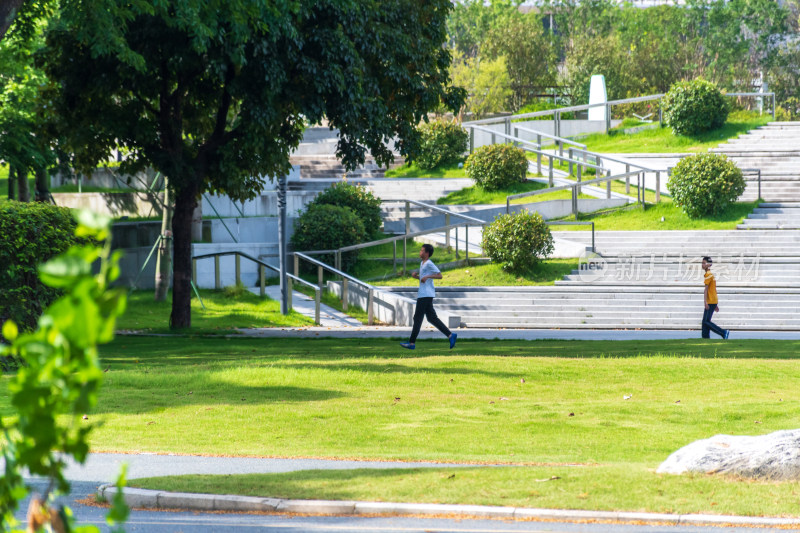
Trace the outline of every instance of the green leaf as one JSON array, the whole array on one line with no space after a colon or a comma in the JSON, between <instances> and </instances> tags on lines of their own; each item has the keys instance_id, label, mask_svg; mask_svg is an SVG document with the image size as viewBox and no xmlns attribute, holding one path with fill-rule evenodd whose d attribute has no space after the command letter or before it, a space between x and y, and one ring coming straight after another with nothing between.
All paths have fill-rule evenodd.
<instances>
[{"instance_id":1,"label":"green leaf","mask_svg":"<svg viewBox=\"0 0 800 533\"><path fill-rule=\"evenodd\" d=\"M17 338L18 334L18 328L16 324L11 320L7 320L3 325L2 332L3 336L8 340L12 342Z\"/></svg>"}]
</instances>

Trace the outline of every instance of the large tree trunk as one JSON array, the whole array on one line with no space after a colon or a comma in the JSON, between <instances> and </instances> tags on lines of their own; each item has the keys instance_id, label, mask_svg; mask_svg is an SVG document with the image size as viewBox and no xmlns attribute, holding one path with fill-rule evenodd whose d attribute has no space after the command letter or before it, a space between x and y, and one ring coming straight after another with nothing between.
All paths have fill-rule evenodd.
<instances>
[{"instance_id":1,"label":"large tree trunk","mask_svg":"<svg viewBox=\"0 0 800 533\"><path fill-rule=\"evenodd\" d=\"M0 40L4 37L8 29L13 23L18 11L24 3L25 0L4 0L0 2Z\"/></svg>"},{"instance_id":2,"label":"large tree trunk","mask_svg":"<svg viewBox=\"0 0 800 533\"><path fill-rule=\"evenodd\" d=\"M187 328L191 326L191 290L192 267L191 250L192 242L191 238L192 214L197 204L197 187L189 187L176 191L175 210L173 217L173 247L174 255L172 311L169 324L172 329Z\"/></svg>"},{"instance_id":3,"label":"large tree trunk","mask_svg":"<svg viewBox=\"0 0 800 533\"><path fill-rule=\"evenodd\" d=\"M26 169L18 169L16 174L17 178L18 200L22 202L30 202L30 195L28 179L28 173Z\"/></svg>"},{"instance_id":4,"label":"large tree trunk","mask_svg":"<svg viewBox=\"0 0 800 533\"><path fill-rule=\"evenodd\" d=\"M172 210L170 202L168 181L165 177L162 216L162 220L161 239L158 253L156 266L155 293L154 297L157 302L165 301L168 291L170 283L171 258L172 238Z\"/></svg>"},{"instance_id":5,"label":"large tree trunk","mask_svg":"<svg viewBox=\"0 0 800 533\"><path fill-rule=\"evenodd\" d=\"M35 173L35 200L41 202L48 202L50 194L49 189L49 172L45 169L38 169Z\"/></svg>"},{"instance_id":6,"label":"large tree trunk","mask_svg":"<svg viewBox=\"0 0 800 533\"><path fill-rule=\"evenodd\" d=\"M9 165L8 178L8 199L13 201L16 197L15 191L16 189L16 169L13 165Z\"/></svg>"}]
</instances>

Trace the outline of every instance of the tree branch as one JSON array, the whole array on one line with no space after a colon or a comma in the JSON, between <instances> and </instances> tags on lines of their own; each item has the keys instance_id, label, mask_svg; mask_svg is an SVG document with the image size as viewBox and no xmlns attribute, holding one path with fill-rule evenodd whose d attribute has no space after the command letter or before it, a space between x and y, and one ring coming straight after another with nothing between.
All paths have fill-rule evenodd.
<instances>
[{"instance_id":1,"label":"tree branch","mask_svg":"<svg viewBox=\"0 0 800 533\"><path fill-rule=\"evenodd\" d=\"M0 2L0 40L4 37L10 27L13 23L16 16L26 0L4 0Z\"/></svg>"}]
</instances>

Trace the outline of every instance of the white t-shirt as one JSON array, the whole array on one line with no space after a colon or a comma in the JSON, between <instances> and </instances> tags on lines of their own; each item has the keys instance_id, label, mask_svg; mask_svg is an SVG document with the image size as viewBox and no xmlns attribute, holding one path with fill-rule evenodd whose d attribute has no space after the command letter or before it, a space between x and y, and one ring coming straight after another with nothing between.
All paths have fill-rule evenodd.
<instances>
[{"instance_id":1,"label":"white t-shirt","mask_svg":"<svg viewBox=\"0 0 800 533\"><path fill-rule=\"evenodd\" d=\"M435 290L433 280L433 278L428 278L424 283L421 280L418 290L418 298L425 297L435 297ZM429 258L427 261L421 262L419 273L419 278L420 280L424 277L440 273L440 271L432 261Z\"/></svg>"}]
</instances>

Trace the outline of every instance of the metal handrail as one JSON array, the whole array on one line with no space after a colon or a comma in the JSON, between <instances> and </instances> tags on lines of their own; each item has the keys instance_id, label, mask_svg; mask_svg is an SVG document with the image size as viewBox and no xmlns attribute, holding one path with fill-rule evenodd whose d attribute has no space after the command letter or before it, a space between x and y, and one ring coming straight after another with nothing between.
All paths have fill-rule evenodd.
<instances>
[{"instance_id":1,"label":"metal handrail","mask_svg":"<svg viewBox=\"0 0 800 533\"><path fill-rule=\"evenodd\" d=\"M565 138L553 135L551 135L541 132L520 126L514 126L514 130L519 130L539 136L554 140L559 142L581 147L586 150L587 145ZM536 143L540 145L542 143Z\"/></svg>"},{"instance_id":2,"label":"metal handrail","mask_svg":"<svg viewBox=\"0 0 800 533\"><path fill-rule=\"evenodd\" d=\"M541 146L540 144L513 136L512 135L496 131L478 126L468 125L464 126L473 130L479 130L492 135L493 139L497 136L510 140L515 143L525 144L530 145L536 147L532 149L525 147L524 148L531 151L540 150Z\"/></svg>"},{"instance_id":3,"label":"metal handrail","mask_svg":"<svg viewBox=\"0 0 800 533\"><path fill-rule=\"evenodd\" d=\"M396 203L403 202L420 206L427 209L447 215L455 216L472 222L481 223L481 225L484 221L480 219L459 213L451 211L450 210L433 205L418 201L402 199L403 200L385 199L381 203Z\"/></svg>"},{"instance_id":4,"label":"metal handrail","mask_svg":"<svg viewBox=\"0 0 800 533\"><path fill-rule=\"evenodd\" d=\"M196 264L197 260L211 258L215 258L215 289L221 289L219 257L234 255L236 259L235 274L235 278L237 285L241 282L240 257L243 257L259 265L259 274L260 296L265 297L265 280L264 269L268 268L280 275L281 269L243 252L234 250L200 255L192 257L192 277L195 287L197 284L197 279ZM288 294L288 308L292 310L292 280L308 286L315 290L315 324L320 325L320 311L321 297L320 288L315 285L293 274L285 273L290 280L289 284L287 288Z\"/></svg>"},{"instance_id":5,"label":"metal handrail","mask_svg":"<svg viewBox=\"0 0 800 533\"><path fill-rule=\"evenodd\" d=\"M610 195L610 181L619 179L628 178L635 176L641 176L642 171L628 172L615 175L610 175L586 181L580 182L522 193L511 195L506 198L506 214L510 213L510 206L512 200L553 192L570 189L572 190L573 213L577 215L577 194L578 188L596 183L604 182L608 182L608 191Z\"/></svg>"},{"instance_id":6,"label":"metal handrail","mask_svg":"<svg viewBox=\"0 0 800 533\"><path fill-rule=\"evenodd\" d=\"M348 282L352 282L365 288L368 294L367 299L367 307L368 325L372 325L374 321L374 309L373 311L374 293L380 290L367 283L345 273L340 270L313 258L302 252L292 252L294 259L294 265L295 275L291 277L296 280L299 273L299 259L303 259L317 266L318 272L318 286L315 286L317 291L317 301L319 301L319 295L323 288L323 272L325 269L342 278L342 300L343 308L346 312L348 305ZM319 308L319 303L316 307Z\"/></svg>"}]
</instances>

